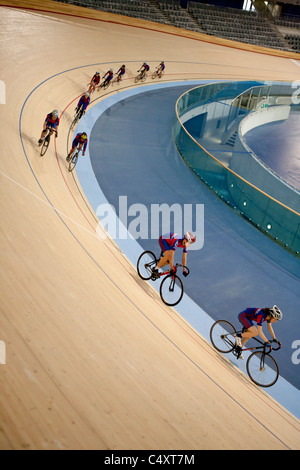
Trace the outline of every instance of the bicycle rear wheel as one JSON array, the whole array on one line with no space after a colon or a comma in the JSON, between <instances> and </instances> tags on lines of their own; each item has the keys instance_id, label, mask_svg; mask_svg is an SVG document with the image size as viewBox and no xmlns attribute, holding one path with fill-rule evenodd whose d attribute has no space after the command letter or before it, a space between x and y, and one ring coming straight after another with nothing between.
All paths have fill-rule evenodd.
<instances>
[{"instance_id":1,"label":"bicycle rear wheel","mask_svg":"<svg viewBox=\"0 0 300 470\"><path fill-rule=\"evenodd\" d=\"M78 158L78 152L75 153L75 154L69 162L69 172L73 171L74 167L75 168Z\"/></svg>"},{"instance_id":2,"label":"bicycle rear wheel","mask_svg":"<svg viewBox=\"0 0 300 470\"><path fill-rule=\"evenodd\" d=\"M235 346L235 337L236 331L233 325L227 321L223 320L219 320L212 325L210 332L210 336L211 342L216 350L222 353L227 353L232 352Z\"/></svg>"},{"instance_id":3,"label":"bicycle rear wheel","mask_svg":"<svg viewBox=\"0 0 300 470\"><path fill-rule=\"evenodd\" d=\"M153 252L149 251L145 251L145 252L141 254L138 260L137 265L137 271L140 277L144 280L148 280L151 278L152 274L152 269L156 266L158 261L157 261L156 257Z\"/></svg>"},{"instance_id":4,"label":"bicycle rear wheel","mask_svg":"<svg viewBox=\"0 0 300 470\"><path fill-rule=\"evenodd\" d=\"M170 274L165 277L160 286L160 295L162 300L166 305L170 306L174 306L178 304L181 300L184 292L183 284L180 278L176 275L172 275Z\"/></svg>"},{"instance_id":5,"label":"bicycle rear wheel","mask_svg":"<svg viewBox=\"0 0 300 470\"><path fill-rule=\"evenodd\" d=\"M261 387L269 387L275 384L278 379L279 375L279 371L278 366L274 358L268 354L266 354L261 351L256 351L250 355L247 361L246 366L248 374L251 380L257 385Z\"/></svg>"}]
</instances>

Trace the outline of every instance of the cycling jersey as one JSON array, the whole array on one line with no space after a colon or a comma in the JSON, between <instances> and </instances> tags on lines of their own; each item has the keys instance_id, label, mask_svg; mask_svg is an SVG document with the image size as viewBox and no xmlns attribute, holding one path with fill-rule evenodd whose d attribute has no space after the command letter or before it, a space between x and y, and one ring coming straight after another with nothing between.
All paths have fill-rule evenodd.
<instances>
[{"instance_id":1,"label":"cycling jersey","mask_svg":"<svg viewBox=\"0 0 300 470\"><path fill-rule=\"evenodd\" d=\"M240 322L248 329L252 326L253 326L253 322L256 322L258 326L261 326L263 322L267 321L267 319L268 313L263 313L261 308L248 308L247 309L241 312L238 317Z\"/></svg>"},{"instance_id":2,"label":"cycling jersey","mask_svg":"<svg viewBox=\"0 0 300 470\"><path fill-rule=\"evenodd\" d=\"M85 111L90 102L90 97L86 98L84 94L80 99L78 103L77 108L79 109L82 104L82 110Z\"/></svg>"},{"instance_id":3,"label":"cycling jersey","mask_svg":"<svg viewBox=\"0 0 300 470\"><path fill-rule=\"evenodd\" d=\"M88 139L85 139L85 140L81 138L81 133L78 133L73 141L72 146L72 150L73 150L78 146L76 145L84 143L83 148L83 152L85 152L87 147Z\"/></svg>"},{"instance_id":4,"label":"cycling jersey","mask_svg":"<svg viewBox=\"0 0 300 470\"><path fill-rule=\"evenodd\" d=\"M117 74L121 75L125 74L125 68L122 68L122 67L118 70Z\"/></svg>"},{"instance_id":5,"label":"cycling jersey","mask_svg":"<svg viewBox=\"0 0 300 470\"><path fill-rule=\"evenodd\" d=\"M163 64L160 65L161 70L162 72L165 68L165 65Z\"/></svg>"},{"instance_id":6,"label":"cycling jersey","mask_svg":"<svg viewBox=\"0 0 300 470\"><path fill-rule=\"evenodd\" d=\"M109 81L113 78L113 72L108 71L104 76L103 78L105 78L107 76L106 80Z\"/></svg>"},{"instance_id":7,"label":"cycling jersey","mask_svg":"<svg viewBox=\"0 0 300 470\"><path fill-rule=\"evenodd\" d=\"M162 251L172 250L175 251L177 247L178 248L183 248L183 252L185 253L187 252L186 248L183 244L182 241L183 243L184 238L180 238L178 234L172 232L162 235L159 239L159 243L161 247Z\"/></svg>"},{"instance_id":8,"label":"cycling jersey","mask_svg":"<svg viewBox=\"0 0 300 470\"><path fill-rule=\"evenodd\" d=\"M95 74L92 79L91 82L92 83L96 84L95 85L99 84L100 80L100 73L99 75Z\"/></svg>"},{"instance_id":9,"label":"cycling jersey","mask_svg":"<svg viewBox=\"0 0 300 470\"><path fill-rule=\"evenodd\" d=\"M58 118L53 118L52 113L48 114L45 121L47 122L47 126L55 129L59 124L59 118L57 117Z\"/></svg>"}]
</instances>

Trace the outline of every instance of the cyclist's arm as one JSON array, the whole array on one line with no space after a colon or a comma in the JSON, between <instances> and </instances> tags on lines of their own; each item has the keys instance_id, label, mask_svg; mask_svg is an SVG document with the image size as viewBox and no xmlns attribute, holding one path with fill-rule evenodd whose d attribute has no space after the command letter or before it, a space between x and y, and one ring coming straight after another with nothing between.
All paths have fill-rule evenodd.
<instances>
[{"instance_id":1,"label":"cyclist's arm","mask_svg":"<svg viewBox=\"0 0 300 470\"><path fill-rule=\"evenodd\" d=\"M183 270L184 272L186 271L185 267L187 262L187 252L183 252L182 259L182 265L184 266Z\"/></svg>"},{"instance_id":2,"label":"cyclist's arm","mask_svg":"<svg viewBox=\"0 0 300 470\"><path fill-rule=\"evenodd\" d=\"M273 339L276 339L276 335L275 334L272 326L271 323L267 323L268 330Z\"/></svg>"}]
</instances>

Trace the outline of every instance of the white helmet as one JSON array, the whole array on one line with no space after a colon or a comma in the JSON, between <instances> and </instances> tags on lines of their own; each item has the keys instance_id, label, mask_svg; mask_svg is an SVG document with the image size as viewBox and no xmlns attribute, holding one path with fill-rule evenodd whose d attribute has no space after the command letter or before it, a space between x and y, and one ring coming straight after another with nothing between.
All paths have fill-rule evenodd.
<instances>
[{"instance_id":1,"label":"white helmet","mask_svg":"<svg viewBox=\"0 0 300 470\"><path fill-rule=\"evenodd\" d=\"M281 310L275 305L273 307L269 309L269 310L271 317L275 319L280 321L281 320L283 315L282 314Z\"/></svg>"},{"instance_id":2,"label":"white helmet","mask_svg":"<svg viewBox=\"0 0 300 470\"><path fill-rule=\"evenodd\" d=\"M191 232L189 231L184 234L184 238L190 243L194 243L196 240L196 236Z\"/></svg>"},{"instance_id":3,"label":"white helmet","mask_svg":"<svg viewBox=\"0 0 300 470\"><path fill-rule=\"evenodd\" d=\"M53 110L52 112L52 116L56 117L56 119L59 115L59 114L58 110Z\"/></svg>"}]
</instances>

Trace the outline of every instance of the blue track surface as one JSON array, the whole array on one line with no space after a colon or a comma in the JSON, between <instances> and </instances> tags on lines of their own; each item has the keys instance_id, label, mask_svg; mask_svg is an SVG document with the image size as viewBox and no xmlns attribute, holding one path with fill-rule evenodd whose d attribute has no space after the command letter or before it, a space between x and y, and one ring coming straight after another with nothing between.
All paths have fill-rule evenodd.
<instances>
[{"instance_id":1,"label":"blue track surface","mask_svg":"<svg viewBox=\"0 0 300 470\"><path fill-rule=\"evenodd\" d=\"M300 111L292 111L289 117L286 121L277 122L260 126L248 132L245 136L245 140L247 144L262 161L286 181L300 191L300 136L299 132L300 116Z\"/></svg>"},{"instance_id":2,"label":"blue track surface","mask_svg":"<svg viewBox=\"0 0 300 470\"><path fill-rule=\"evenodd\" d=\"M277 303L284 312L284 321L275 326L278 338L283 342L283 349L275 355L280 368L281 376L296 387L300 388L299 366L296 362L300 355L295 348L295 341L300 340L299 315L300 262L294 257L243 220L211 193L185 165L175 149L171 134L176 100L184 92L193 86L167 87L127 96L121 94L115 99L107 98L105 106L100 103L94 108L100 117L93 126L90 138L89 149L92 168L78 167L79 179L95 212L102 199L92 186L93 171L100 187L108 201L118 210L120 196L127 196L128 208L133 204L142 204L149 208L154 203L205 204L205 241L203 249L189 253L188 262L192 274L185 281L185 292L200 307L197 311L198 318L192 316L193 302L187 303L184 298L179 306L179 311L185 309L184 316L201 332L202 322L206 333L210 330L206 315L201 316L201 308L213 319L226 318L238 326L237 314L247 306L268 306ZM159 253L158 240L138 239L142 247ZM297 395L290 399L290 410L299 416ZM283 394L282 389L273 395L281 401ZM89 126L87 113L81 125ZM286 392L283 401L286 406ZM131 260L136 261L136 253Z\"/></svg>"}]
</instances>

